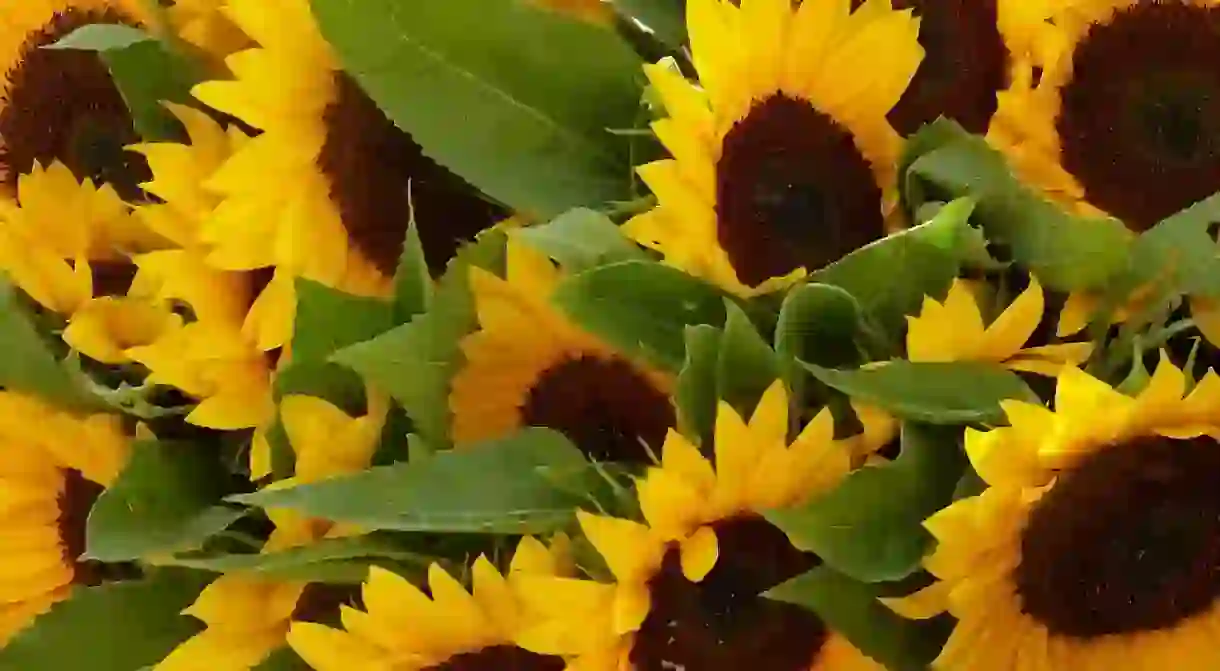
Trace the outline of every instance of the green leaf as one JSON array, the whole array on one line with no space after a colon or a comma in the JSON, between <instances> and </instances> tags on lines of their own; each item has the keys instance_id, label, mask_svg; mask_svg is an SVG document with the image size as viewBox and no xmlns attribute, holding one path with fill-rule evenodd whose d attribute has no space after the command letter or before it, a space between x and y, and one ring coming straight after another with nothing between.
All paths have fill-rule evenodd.
<instances>
[{"instance_id":1,"label":"green leaf","mask_svg":"<svg viewBox=\"0 0 1220 671\"><path fill-rule=\"evenodd\" d=\"M292 346L293 361L323 361L338 349L375 337L393 327L393 309L390 303L382 299L358 296L339 291L310 280L297 279L297 309Z\"/></svg>"},{"instance_id":2,"label":"green leaf","mask_svg":"<svg viewBox=\"0 0 1220 671\"><path fill-rule=\"evenodd\" d=\"M624 236L619 227L604 214L584 208L577 208L561 215L547 224L525 227L512 232L512 236L522 239L529 245L551 257L569 272L576 272L595 266L618 261L645 259L643 251Z\"/></svg>"},{"instance_id":3,"label":"green leaf","mask_svg":"<svg viewBox=\"0 0 1220 671\"><path fill-rule=\"evenodd\" d=\"M407 575L424 576L434 558L405 550L382 537L363 536L321 540L311 544L275 552L214 555L194 553L167 558L158 558L156 563L228 574L246 574L253 578L271 580L339 583L354 584L367 579L370 563L403 572Z\"/></svg>"},{"instance_id":4,"label":"green leaf","mask_svg":"<svg viewBox=\"0 0 1220 671\"><path fill-rule=\"evenodd\" d=\"M900 163L900 179L904 204L908 212L914 212L929 200L947 200L969 195L978 201L974 219L984 228L987 239L1007 245L1015 262L1031 270L1045 286L1060 290L1068 290L1101 287L1116 273L1124 268L1132 236L1122 223L1112 218L1073 217L1013 176L1004 158L982 138L969 134L954 122L942 119L924 127L909 140Z\"/></svg>"},{"instance_id":5,"label":"green leaf","mask_svg":"<svg viewBox=\"0 0 1220 671\"><path fill-rule=\"evenodd\" d=\"M775 350L783 359L804 361L824 366L842 366L862 363L859 349L856 343L860 333L862 318L860 305L852 295L840 287L815 283L797 286L786 297L780 309L775 336Z\"/></svg>"},{"instance_id":6,"label":"green leaf","mask_svg":"<svg viewBox=\"0 0 1220 671\"><path fill-rule=\"evenodd\" d=\"M826 566L820 566L770 590L765 596L813 610L834 631L843 635L859 649L892 671L925 671L938 654L947 634L935 623L916 622L902 618L876 600L880 594L875 586L854 581Z\"/></svg>"},{"instance_id":7,"label":"green leaf","mask_svg":"<svg viewBox=\"0 0 1220 671\"><path fill-rule=\"evenodd\" d=\"M112 583L96 587L77 588L70 599L58 604L0 649L0 670L29 671L36 669L89 669L95 671L129 671L158 663L176 646L203 628L192 618L180 616L180 612L192 602L211 577L197 572L176 570L156 571L144 580Z\"/></svg>"},{"instance_id":8,"label":"green leaf","mask_svg":"<svg viewBox=\"0 0 1220 671\"><path fill-rule=\"evenodd\" d=\"M701 445L709 445L713 435L719 399L717 388L717 373L720 357L721 330L708 325L687 326L684 333L686 355L683 365L677 377L674 395L675 404L678 410L678 421L681 432Z\"/></svg>"},{"instance_id":9,"label":"green leaf","mask_svg":"<svg viewBox=\"0 0 1220 671\"><path fill-rule=\"evenodd\" d=\"M1163 220L1139 236L1131 246L1127 277L1114 290L1123 292L1117 297L1125 300L1130 292L1143 285L1158 281L1167 282L1171 293L1214 296L1220 295L1220 252L1212 226L1220 220L1220 193L1198 202Z\"/></svg>"},{"instance_id":10,"label":"green leaf","mask_svg":"<svg viewBox=\"0 0 1220 671\"><path fill-rule=\"evenodd\" d=\"M476 327L475 305L467 282L470 267L479 267L497 273L502 272L506 237L500 230L482 233L476 242L463 248L452 262L438 284L431 309L408 323L394 328L370 340L352 345L335 353L330 359L353 370L395 398L408 413L417 431L428 443L439 448L448 445L450 416L448 402L450 379L461 359L460 339Z\"/></svg>"},{"instance_id":11,"label":"green leaf","mask_svg":"<svg viewBox=\"0 0 1220 671\"><path fill-rule=\"evenodd\" d=\"M446 2L402 2L398 0L313 0L314 12L324 36L335 49L345 67L394 122L424 148L425 153L499 201L540 218L551 218L572 207L597 205L628 196L632 172L626 143L614 138L606 129L632 127L640 96L641 60L615 32L536 9L516 0L453 0Z\"/></svg>"},{"instance_id":12,"label":"green leaf","mask_svg":"<svg viewBox=\"0 0 1220 671\"><path fill-rule=\"evenodd\" d=\"M163 105L163 101L186 103L191 101L190 88L202 79L203 73L189 60L169 49L166 44L139 29L119 24L90 24L77 29L55 43L43 48L95 51L106 65L131 114L135 130L146 141L180 139L181 125Z\"/></svg>"},{"instance_id":13,"label":"green leaf","mask_svg":"<svg viewBox=\"0 0 1220 671\"><path fill-rule=\"evenodd\" d=\"M895 360L871 367L852 370L836 370L805 363L805 368L821 382L851 397L883 409L900 418L934 424L1003 423L1005 416L999 401L1010 399L1039 403L1039 399L1017 375L997 364L982 362L914 362Z\"/></svg>"},{"instance_id":14,"label":"green leaf","mask_svg":"<svg viewBox=\"0 0 1220 671\"><path fill-rule=\"evenodd\" d=\"M812 274L811 281L840 287L852 295L867 315L878 322L894 340L904 329L906 315L916 312L926 295L944 295L960 270L961 240L969 235L970 228L965 219L970 211L962 206L945 209L932 221L884 238L851 253L827 267ZM897 347L896 339L890 346Z\"/></svg>"},{"instance_id":15,"label":"green leaf","mask_svg":"<svg viewBox=\"0 0 1220 671\"><path fill-rule=\"evenodd\" d=\"M146 440L134 444L131 459L116 481L99 496L88 517L86 557L106 562L115 562L139 559L154 553L180 551L199 545L204 540L226 528L244 514L243 509L220 504L227 491L225 484L229 477L211 447L187 443Z\"/></svg>"},{"instance_id":16,"label":"green leaf","mask_svg":"<svg viewBox=\"0 0 1220 671\"><path fill-rule=\"evenodd\" d=\"M965 458L959 446L960 430L907 424L902 432L902 451L896 460L884 464L866 466L854 472L836 489L799 508L775 510L766 513L767 519L784 531L795 547L818 555L827 565L854 579L866 582L896 581L915 572L932 540L922 524L927 517L950 503L965 465Z\"/></svg>"},{"instance_id":17,"label":"green leaf","mask_svg":"<svg viewBox=\"0 0 1220 671\"><path fill-rule=\"evenodd\" d=\"M106 24L100 23L82 26L52 44L42 47L49 49L70 49L96 51L102 52L123 49L137 44L155 39L140 29L120 24Z\"/></svg>"},{"instance_id":18,"label":"green leaf","mask_svg":"<svg viewBox=\"0 0 1220 671\"><path fill-rule=\"evenodd\" d=\"M621 351L645 357L672 371L680 369L684 361L684 331L687 326L702 324L718 326L725 322L724 294L715 287L675 269L658 263L630 261L595 268L566 278L555 291L554 300L571 319Z\"/></svg>"},{"instance_id":19,"label":"green leaf","mask_svg":"<svg viewBox=\"0 0 1220 671\"><path fill-rule=\"evenodd\" d=\"M83 412L96 412L104 410L105 406L98 397L89 393L84 375L74 373L69 363L58 361L35 327L33 319L11 284L5 279L0 278L0 351L5 353L0 359L0 387L37 396L61 408Z\"/></svg>"},{"instance_id":20,"label":"green leaf","mask_svg":"<svg viewBox=\"0 0 1220 671\"><path fill-rule=\"evenodd\" d=\"M552 532L569 524L582 498L553 486L547 472L571 473L586 463L584 457L563 435L548 429L530 428L510 437L437 454L419 463L401 463L291 488L267 490L232 498L240 502L263 507L296 509L308 515L385 530L522 534Z\"/></svg>"},{"instance_id":21,"label":"green leaf","mask_svg":"<svg viewBox=\"0 0 1220 671\"><path fill-rule=\"evenodd\" d=\"M718 353L717 382L718 397L727 402L743 416L749 416L764 392L781 375L776 355L768 344L758 333L750 319L734 302L725 299L725 308L727 317Z\"/></svg>"},{"instance_id":22,"label":"green leaf","mask_svg":"<svg viewBox=\"0 0 1220 671\"><path fill-rule=\"evenodd\" d=\"M612 0L614 5L627 14L636 19L653 31L661 41L673 48L679 48L686 42L685 0Z\"/></svg>"},{"instance_id":23,"label":"green leaf","mask_svg":"<svg viewBox=\"0 0 1220 671\"><path fill-rule=\"evenodd\" d=\"M394 280L393 321L395 325L409 322L414 317L427 311L431 305L433 289L432 278L427 264L416 224L412 215L395 275Z\"/></svg>"}]
</instances>

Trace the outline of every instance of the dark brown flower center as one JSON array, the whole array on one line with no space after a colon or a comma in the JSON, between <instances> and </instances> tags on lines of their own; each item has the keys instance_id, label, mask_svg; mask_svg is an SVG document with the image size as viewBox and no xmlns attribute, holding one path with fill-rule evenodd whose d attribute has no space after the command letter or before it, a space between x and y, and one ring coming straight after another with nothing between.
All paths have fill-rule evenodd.
<instances>
[{"instance_id":1,"label":"dark brown flower center","mask_svg":"<svg viewBox=\"0 0 1220 671\"><path fill-rule=\"evenodd\" d=\"M920 19L919 40L925 51L925 56L909 86L888 117L896 129L904 135L913 133L923 125L942 116L956 120L969 132L984 133L997 107L997 93L1006 86L1009 53L997 24L997 0L896 0L893 7L899 10L911 8ZM862 4L862 0L854 0L854 5Z\"/></svg>"},{"instance_id":2,"label":"dark brown flower center","mask_svg":"<svg viewBox=\"0 0 1220 671\"><path fill-rule=\"evenodd\" d=\"M304 589L299 597L291 618L295 621L316 623L330 625L338 625L340 621L340 607L344 605L359 609L361 602L361 585L343 584L309 583Z\"/></svg>"},{"instance_id":3,"label":"dark brown flower center","mask_svg":"<svg viewBox=\"0 0 1220 671\"><path fill-rule=\"evenodd\" d=\"M131 261L124 260L94 261L89 264L92 272L93 292L95 296L125 296L138 269Z\"/></svg>"},{"instance_id":4,"label":"dark brown flower center","mask_svg":"<svg viewBox=\"0 0 1220 671\"><path fill-rule=\"evenodd\" d=\"M98 23L136 25L134 21L113 8L99 9L70 8L55 14L41 30L29 34L21 47L18 61L5 74L4 100L0 112L0 178L8 192L14 193L18 176L30 172L36 160L45 167L55 160L63 161L78 179L111 184L124 199L133 200L142 196L138 185L153 177L143 157L123 148L139 140L126 105L107 68L94 51L43 49L81 26Z\"/></svg>"},{"instance_id":5,"label":"dark brown flower center","mask_svg":"<svg viewBox=\"0 0 1220 671\"><path fill-rule=\"evenodd\" d=\"M78 470L64 469L62 473L64 479L58 500L60 514L58 520L59 533L66 562L74 566L73 584L91 586L138 576L138 568L131 564L108 564L90 560L83 562L80 558L86 549L86 529L88 516L95 502L104 490L103 486L85 478Z\"/></svg>"},{"instance_id":6,"label":"dark brown flower center","mask_svg":"<svg viewBox=\"0 0 1220 671\"><path fill-rule=\"evenodd\" d=\"M335 75L336 97L323 114L328 135L316 162L331 184L330 196L338 208L353 245L385 275L394 274L413 210L426 260L434 275L439 274L460 245L507 216L506 210L482 198L476 189L429 158L409 135L394 125L351 77L340 72Z\"/></svg>"},{"instance_id":7,"label":"dark brown flower center","mask_svg":"<svg viewBox=\"0 0 1220 671\"><path fill-rule=\"evenodd\" d=\"M1141 2L1118 12L1109 23L1093 25L1074 50L1072 79L1062 88L1062 108L1057 121L1063 166L1080 181L1088 201L1122 220L1133 230L1146 230L1160 220L1220 190L1220 68L1213 66L1220 57L1220 8L1179 1Z\"/></svg>"},{"instance_id":8,"label":"dark brown flower center","mask_svg":"<svg viewBox=\"0 0 1220 671\"><path fill-rule=\"evenodd\" d=\"M651 609L636 636L630 657L637 671L668 671L676 668L691 671L740 671L745 668L772 671L808 671L829 634L819 617L805 609L758 596L763 592L818 565L816 556L794 550L783 533L760 517L749 516L725 520L715 524L720 554L716 565L701 583L691 583L682 574L678 550L674 548L667 553L658 574L650 581Z\"/></svg>"},{"instance_id":9,"label":"dark brown flower center","mask_svg":"<svg viewBox=\"0 0 1220 671\"><path fill-rule=\"evenodd\" d=\"M813 271L884 235L881 194L867 159L862 155L849 131L806 102L779 94L755 105L746 117L735 124L724 138L721 157L717 164L717 236L741 282L753 287L772 277L784 276L801 266Z\"/></svg>"},{"instance_id":10,"label":"dark brown flower center","mask_svg":"<svg viewBox=\"0 0 1220 671\"><path fill-rule=\"evenodd\" d=\"M1220 594L1220 444L1207 437L1186 440L1146 437L1102 450L1066 472L1035 506L1021 538L1022 561L1014 576L1024 611L1057 635L1083 639L1171 628L1183 620L1208 609Z\"/></svg>"},{"instance_id":11,"label":"dark brown flower center","mask_svg":"<svg viewBox=\"0 0 1220 671\"><path fill-rule=\"evenodd\" d=\"M667 432L675 423L675 413L670 399L633 365L625 360L586 356L564 361L544 372L533 386L521 408L521 420L524 425L551 428L564 434L588 457L593 460L650 465L654 462L649 454L658 454Z\"/></svg>"},{"instance_id":12,"label":"dark brown flower center","mask_svg":"<svg viewBox=\"0 0 1220 671\"><path fill-rule=\"evenodd\" d=\"M426 667L425 671L563 671L566 667L566 662L560 657L538 654L508 645L503 645L486 648L475 652L459 654L438 665Z\"/></svg>"}]
</instances>

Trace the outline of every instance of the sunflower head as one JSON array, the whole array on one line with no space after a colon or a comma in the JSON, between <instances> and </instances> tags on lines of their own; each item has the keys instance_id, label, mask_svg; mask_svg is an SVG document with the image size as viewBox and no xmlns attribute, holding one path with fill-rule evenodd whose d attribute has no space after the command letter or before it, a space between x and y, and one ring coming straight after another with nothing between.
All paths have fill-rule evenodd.
<instances>
[{"instance_id":1,"label":"sunflower head","mask_svg":"<svg viewBox=\"0 0 1220 671\"><path fill-rule=\"evenodd\" d=\"M138 27L148 24L149 14L143 0L33 0L6 7L3 25L0 29L0 71L5 73L0 85L0 188L12 194L19 176L32 170L36 163L46 166L59 159L79 178L112 184L125 199L139 195L138 183L146 178L146 167L138 156L124 150L124 146L138 140L126 104L100 57L95 52L67 49L43 49L76 29L89 24L121 24Z\"/></svg>"},{"instance_id":2,"label":"sunflower head","mask_svg":"<svg viewBox=\"0 0 1220 671\"><path fill-rule=\"evenodd\" d=\"M909 617L928 617L947 610L960 621L936 664L945 669L1003 668L1023 663L1032 669L1091 668L1113 663L1125 668L1150 668L1163 663L1179 668L1212 668L1220 658L1211 642L1220 620L1220 554L1216 548L1220 508L1215 479L1220 467L1220 378L1209 372L1188 394L1185 375L1164 358L1144 391L1130 397L1079 371L1066 371L1059 379L1053 409L1015 401L1004 404L1010 426L984 431L967 430L966 447L972 465L989 486L981 495L960 500L925 522L939 543L924 565L938 579L931 587L890 605Z\"/></svg>"},{"instance_id":3,"label":"sunflower head","mask_svg":"<svg viewBox=\"0 0 1220 671\"><path fill-rule=\"evenodd\" d=\"M506 277L502 279L486 271L472 267L470 279L480 330L466 337L461 344L465 362L452 381L450 399L455 443L462 444L499 437L525 426L544 426L563 432L589 457L604 461L650 463L649 449L658 447L675 418L670 396L672 377L622 354L570 322L549 300L561 274L549 258L511 239L507 251Z\"/></svg>"},{"instance_id":4,"label":"sunflower head","mask_svg":"<svg viewBox=\"0 0 1220 671\"><path fill-rule=\"evenodd\" d=\"M223 163L250 138L236 126L224 128L203 111L182 105L166 103L166 108L183 124L190 143L160 142L135 144L127 148L145 157L152 177L139 186L146 192L156 197L160 202L140 205L134 212L148 228L181 248L196 248L200 246L199 229L222 199L204 187L205 182Z\"/></svg>"},{"instance_id":5,"label":"sunflower head","mask_svg":"<svg viewBox=\"0 0 1220 671\"><path fill-rule=\"evenodd\" d=\"M96 497L116 478L126 462L130 447L116 416L101 415L79 418L59 411L38 400L8 391L0 393L0 430L5 448L0 458L0 522L6 530L0 542L3 559L0 563L0 643L7 639L56 602L66 597L74 585L96 585L110 576L105 565L79 560L85 548L85 522Z\"/></svg>"},{"instance_id":6,"label":"sunflower head","mask_svg":"<svg viewBox=\"0 0 1220 671\"><path fill-rule=\"evenodd\" d=\"M582 531L604 559L616 582L611 584L569 579L535 579L525 593L535 609L550 615L522 634L519 642L528 649L570 656L580 668L613 670L623 668L746 668L750 664L777 671L806 671L810 668L876 670L881 668L832 632L810 611L760 597L763 592L818 565L817 556L794 549L784 534L760 515L767 510L797 504L835 486L850 469L851 445L833 440L833 422L828 410L821 414L789 445L788 398L779 382L768 390L748 423L726 404L719 409L715 437L715 467L678 433L669 434L660 465L651 468L637 486L645 523L584 513L578 515Z\"/></svg>"},{"instance_id":7,"label":"sunflower head","mask_svg":"<svg viewBox=\"0 0 1220 671\"><path fill-rule=\"evenodd\" d=\"M486 557L478 557L472 568L473 589L469 592L439 565L432 565L428 573L428 595L397 575L374 567L362 589L364 609L344 608L342 614L343 631L312 623L294 622L288 639L294 650L316 670L331 671L352 668L454 668L493 671L508 669L528 669L532 671L562 671L567 667L561 657L530 652L513 643L519 632L531 624L533 614L520 599L520 583L525 576L556 576L569 569L564 539L549 548L528 536L520 542L507 574L501 574Z\"/></svg>"},{"instance_id":8,"label":"sunflower head","mask_svg":"<svg viewBox=\"0 0 1220 671\"><path fill-rule=\"evenodd\" d=\"M909 11L891 10L888 0L870 0L852 13L845 2L792 3L787 0L755 0L738 5L728 0L692 0L687 6L691 51L701 84L697 87L664 63L646 67L647 74L669 117L653 123L654 131L673 157L639 167L639 174L658 198L657 207L629 221L625 230L640 243L663 252L667 262L743 296L770 291L883 236L900 225L894 217L896 162L901 141L886 119L913 76L924 52L916 40L918 24Z\"/></svg>"},{"instance_id":9,"label":"sunflower head","mask_svg":"<svg viewBox=\"0 0 1220 671\"><path fill-rule=\"evenodd\" d=\"M437 275L463 242L506 216L503 209L483 199L472 187L425 156L421 147L389 119L351 76L343 72L315 22L307 0L227 0L225 12L258 46L231 54L226 60L234 78L198 84L192 93L205 104L262 131L230 156L203 184L221 200L199 228L200 240L209 246L209 263L232 271L271 268L284 278L260 304L249 330L264 349L282 346L291 334L295 278L303 277L352 294L388 295L412 215L417 222L426 262Z\"/></svg>"},{"instance_id":10,"label":"sunflower head","mask_svg":"<svg viewBox=\"0 0 1220 671\"><path fill-rule=\"evenodd\" d=\"M33 171L18 178L16 202L0 203L0 265L16 285L47 309L63 314L71 314L94 295L123 295L135 270L120 251L134 251L155 247L161 239L145 229L135 220L110 185L95 187L91 182L79 182L65 165L56 161L45 168L35 164Z\"/></svg>"},{"instance_id":11,"label":"sunflower head","mask_svg":"<svg viewBox=\"0 0 1220 671\"><path fill-rule=\"evenodd\" d=\"M1024 178L1070 208L1082 214L1113 216L1140 232L1220 189L1220 125L1216 123L1220 93L1220 76L1210 65L1220 52L1220 7L1210 0L1175 0L1171 2L1138 2L1134 0L1075 0L1055 5L1052 36L1035 63L1041 75L1036 84L1025 78L1004 91L997 120L1002 131L992 135L996 144L1005 151Z\"/></svg>"}]
</instances>

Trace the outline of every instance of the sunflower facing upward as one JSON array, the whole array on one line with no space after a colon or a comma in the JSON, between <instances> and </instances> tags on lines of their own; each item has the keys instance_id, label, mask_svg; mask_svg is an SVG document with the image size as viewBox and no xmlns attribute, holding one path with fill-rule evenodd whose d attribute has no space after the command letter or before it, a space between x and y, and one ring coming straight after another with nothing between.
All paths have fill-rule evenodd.
<instances>
[{"instance_id":1,"label":"sunflower facing upward","mask_svg":"<svg viewBox=\"0 0 1220 671\"><path fill-rule=\"evenodd\" d=\"M4 531L0 536L0 645L54 603L67 597L74 585L97 585L111 576L105 565L78 560L84 548L86 518L97 496L115 479L126 463L130 447L116 416L102 415L78 418L59 412L32 398L6 391L0 393L0 517Z\"/></svg>"},{"instance_id":2,"label":"sunflower facing upward","mask_svg":"<svg viewBox=\"0 0 1220 671\"><path fill-rule=\"evenodd\" d=\"M803 2L796 9L789 0L742 0L740 8L728 0L692 0L686 4L691 50L701 86L697 87L665 64L646 66L646 73L670 117L654 122L653 129L673 157L641 166L637 171L658 198L658 206L624 225L631 238L664 254L666 262L744 296L772 290L900 227L895 216L895 172L900 140L886 118L914 75L924 53L916 39L918 24L909 11L892 11L889 0L870 0L850 14L847 2Z\"/></svg>"},{"instance_id":3,"label":"sunflower facing upward","mask_svg":"<svg viewBox=\"0 0 1220 671\"><path fill-rule=\"evenodd\" d=\"M728 404L721 404L715 426L715 466L678 432L668 434L661 459L636 486L645 522L579 513L580 526L604 559L616 582L612 584L565 578L531 578L522 591L534 609L550 616L521 635L517 642L528 649L571 657L570 670L615 671L681 668L714 671L756 668L771 671L881 671L881 667L833 632L812 611L760 597L763 592L818 565L818 557L793 549L785 535L760 515L767 510L796 505L835 487L850 470L850 447L833 439L833 420L828 410L821 413L789 445L788 398L779 381L767 390L747 425Z\"/></svg>"},{"instance_id":4,"label":"sunflower facing upward","mask_svg":"<svg viewBox=\"0 0 1220 671\"><path fill-rule=\"evenodd\" d=\"M1200 671L1220 667L1220 649L1215 644L1220 619L1220 378L1210 371L1188 394L1186 377L1163 357L1147 387L1133 398L1074 368L1060 375L1053 409L1017 401L1003 402L1010 426L984 431L967 429L966 448L972 465L989 486L981 495L959 500L924 523L939 543L923 564L939 580L921 592L890 603L901 614L918 619L949 611L959 622L934 666L948 671L1102 669Z\"/></svg>"},{"instance_id":5,"label":"sunflower facing upward","mask_svg":"<svg viewBox=\"0 0 1220 671\"><path fill-rule=\"evenodd\" d=\"M424 156L420 147L390 121L352 78L342 72L316 25L307 0L228 0L223 11L259 46L232 54L226 61L236 79L202 83L193 90L197 99L262 131L227 161L206 184L224 198L203 228L202 238L212 246L208 262L233 271L275 267L281 279L262 300L275 304L257 309L257 342L264 350L282 345L290 338L295 297L292 278L301 276L352 293L370 295L386 293L398 261L413 210L429 266L437 272L453 254L459 243L501 219L504 212L484 200L468 185Z\"/></svg>"},{"instance_id":6,"label":"sunflower facing upward","mask_svg":"<svg viewBox=\"0 0 1220 671\"><path fill-rule=\"evenodd\" d=\"M564 433L588 457L601 461L650 463L649 448L656 450L674 422L674 408L670 399L672 377L620 353L569 321L549 300L561 274L549 258L510 237L507 250L506 279L502 279L486 271L472 267L470 277L480 329L461 341L465 361L451 383L452 438L458 445L501 437L525 426L545 426Z\"/></svg>"}]
</instances>

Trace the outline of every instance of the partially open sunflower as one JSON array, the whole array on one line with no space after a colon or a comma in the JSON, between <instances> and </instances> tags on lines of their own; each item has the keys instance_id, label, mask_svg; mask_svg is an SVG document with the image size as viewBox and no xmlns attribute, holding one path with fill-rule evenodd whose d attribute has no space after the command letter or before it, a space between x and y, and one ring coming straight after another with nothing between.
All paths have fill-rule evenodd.
<instances>
[{"instance_id":1,"label":"partially open sunflower","mask_svg":"<svg viewBox=\"0 0 1220 671\"><path fill-rule=\"evenodd\" d=\"M779 381L768 389L747 423L729 406L722 402L716 419L714 464L676 431L668 434L660 461L637 485L644 522L578 512L583 533L603 557L616 583L546 577L529 579L523 592L533 607L549 616L520 634L519 643L528 649L569 656L571 668L605 671L681 668L714 671L756 668L771 671L880 671L883 667L867 657L808 610L762 597L763 592L818 565L817 556L794 549L785 534L761 516L767 510L800 504L835 487L850 470L850 444L833 440L833 418L825 410L789 443L788 396Z\"/></svg>"}]
</instances>

